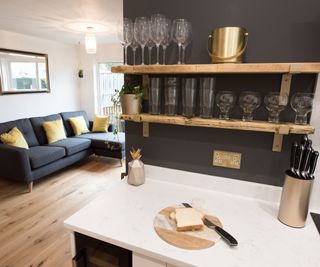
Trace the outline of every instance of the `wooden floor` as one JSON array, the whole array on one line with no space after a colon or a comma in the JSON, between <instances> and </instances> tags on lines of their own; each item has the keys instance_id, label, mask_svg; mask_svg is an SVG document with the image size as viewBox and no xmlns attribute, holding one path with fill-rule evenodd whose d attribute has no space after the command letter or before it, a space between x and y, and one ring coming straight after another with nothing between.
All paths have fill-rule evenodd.
<instances>
[{"instance_id":1,"label":"wooden floor","mask_svg":"<svg viewBox=\"0 0 320 267\"><path fill-rule=\"evenodd\" d=\"M106 158L91 158L84 162L73 166L60 172L35 182L32 194L27 192L27 187L19 183L15 183L0 179L0 267L35 267L39 266L62 267L72 266L71 257L69 235L68 230L63 227L63 221L93 199L99 194L116 182L120 180L120 174L123 170L118 160Z\"/></svg>"}]
</instances>

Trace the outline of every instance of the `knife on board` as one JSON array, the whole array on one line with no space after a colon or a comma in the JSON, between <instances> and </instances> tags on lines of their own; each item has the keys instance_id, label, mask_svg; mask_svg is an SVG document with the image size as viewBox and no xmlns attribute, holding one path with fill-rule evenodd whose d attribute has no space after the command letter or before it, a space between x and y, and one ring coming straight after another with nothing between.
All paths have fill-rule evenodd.
<instances>
[{"instance_id":1,"label":"knife on board","mask_svg":"<svg viewBox=\"0 0 320 267\"><path fill-rule=\"evenodd\" d=\"M217 225L216 225L207 219L205 217L202 222L208 227L216 231L229 245L229 246L233 247L238 245L238 243L236 239L226 231ZM190 204L186 203L182 203L184 207L188 208L192 208L192 206Z\"/></svg>"}]
</instances>

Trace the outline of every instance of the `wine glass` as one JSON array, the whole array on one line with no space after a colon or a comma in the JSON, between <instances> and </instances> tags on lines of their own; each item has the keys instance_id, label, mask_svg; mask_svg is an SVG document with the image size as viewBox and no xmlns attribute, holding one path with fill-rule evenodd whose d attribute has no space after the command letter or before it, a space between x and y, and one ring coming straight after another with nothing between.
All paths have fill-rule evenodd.
<instances>
[{"instance_id":1,"label":"wine glass","mask_svg":"<svg viewBox=\"0 0 320 267\"><path fill-rule=\"evenodd\" d=\"M155 45L155 43L150 39L147 43L146 45L148 49L148 64L151 65L152 63L152 49Z\"/></svg>"},{"instance_id":2,"label":"wine glass","mask_svg":"<svg viewBox=\"0 0 320 267\"><path fill-rule=\"evenodd\" d=\"M173 21L172 28L172 39L178 46L178 64L181 64L181 50L182 44L186 42L186 40L188 37L188 21L185 19L176 19Z\"/></svg>"},{"instance_id":3,"label":"wine glass","mask_svg":"<svg viewBox=\"0 0 320 267\"><path fill-rule=\"evenodd\" d=\"M291 105L292 109L296 112L295 120L295 124L299 124L306 125L307 123L307 117L308 113L312 111L313 101L314 95L311 93L296 93L292 96L291 101Z\"/></svg>"},{"instance_id":4,"label":"wine glass","mask_svg":"<svg viewBox=\"0 0 320 267\"><path fill-rule=\"evenodd\" d=\"M187 21L186 24L187 22L187 31L186 35L187 34L186 38L184 42L182 42L182 64L185 64L186 60L186 58L185 51L187 46L191 43L192 29L192 25L191 23Z\"/></svg>"},{"instance_id":5,"label":"wine glass","mask_svg":"<svg viewBox=\"0 0 320 267\"><path fill-rule=\"evenodd\" d=\"M171 35L171 20L167 18L165 24L165 36L162 42L161 43L162 48L163 52L163 64L166 64L166 50L169 45L170 45L172 40Z\"/></svg>"},{"instance_id":6,"label":"wine glass","mask_svg":"<svg viewBox=\"0 0 320 267\"><path fill-rule=\"evenodd\" d=\"M118 34L118 38L120 42L124 49L124 65L127 65L127 49L128 47L131 43L133 39L133 22L128 18L124 18L123 21L123 23L119 23L117 32Z\"/></svg>"},{"instance_id":7,"label":"wine glass","mask_svg":"<svg viewBox=\"0 0 320 267\"><path fill-rule=\"evenodd\" d=\"M161 43L165 37L165 30L166 18L164 15L160 14L155 14L151 16L150 24L151 22L151 36L150 36L152 40L155 44L157 49L157 59L156 64L159 64L159 48Z\"/></svg>"},{"instance_id":8,"label":"wine glass","mask_svg":"<svg viewBox=\"0 0 320 267\"><path fill-rule=\"evenodd\" d=\"M278 92L269 92L264 98L264 102L266 106L266 108L269 112L268 121L274 123L279 123L279 118L280 112L284 110L286 107L288 103L288 97L285 95L280 95L280 93Z\"/></svg>"},{"instance_id":9,"label":"wine glass","mask_svg":"<svg viewBox=\"0 0 320 267\"><path fill-rule=\"evenodd\" d=\"M219 91L216 96L216 102L219 109L220 110L219 119L222 119L229 120L229 114L231 110L234 106L236 102L236 96L234 92L230 91Z\"/></svg>"},{"instance_id":10,"label":"wine glass","mask_svg":"<svg viewBox=\"0 0 320 267\"><path fill-rule=\"evenodd\" d=\"M241 107L243 111L243 115L242 120L245 121L252 121L253 119L253 114L252 116L253 111L259 107L261 103L261 96L258 92L250 91L245 91L240 94L239 101L240 107Z\"/></svg>"},{"instance_id":11,"label":"wine glass","mask_svg":"<svg viewBox=\"0 0 320 267\"><path fill-rule=\"evenodd\" d=\"M134 37L139 44L140 44L142 52L142 63L140 64L144 65L144 49L146 45L150 38L149 33L149 19L146 17L138 17L135 19L134 26Z\"/></svg>"},{"instance_id":12,"label":"wine glass","mask_svg":"<svg viewBox=\"0 0 320 267\"><path fill-rule=\"evenodd\" d=\"M139 47L139 43L134 39L136 38L133 38L132 43L130 45L131 49L132 47L133 57L133 65L136 65L135 59L136 57L135 58L136 53L136 49Z\"/></svg>"}]
</instances>

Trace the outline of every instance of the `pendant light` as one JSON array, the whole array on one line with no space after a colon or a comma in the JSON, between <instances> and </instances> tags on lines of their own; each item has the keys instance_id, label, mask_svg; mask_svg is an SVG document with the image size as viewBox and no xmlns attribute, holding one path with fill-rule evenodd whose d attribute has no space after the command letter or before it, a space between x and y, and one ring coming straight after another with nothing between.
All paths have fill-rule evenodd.
<instances>
[{"instance_id":1,"label":"pendant light","mask_svg":"<svg viewBox=\"0 0 320 267\"><path fill-rule=\"evenodd\" d=\"M93 27L87 27L87 31L85 35L85 44L86 52L89 54L95 54L97 49L96 42L96 38L94 33L93 32Z\"/></svg>"}]
</instances>

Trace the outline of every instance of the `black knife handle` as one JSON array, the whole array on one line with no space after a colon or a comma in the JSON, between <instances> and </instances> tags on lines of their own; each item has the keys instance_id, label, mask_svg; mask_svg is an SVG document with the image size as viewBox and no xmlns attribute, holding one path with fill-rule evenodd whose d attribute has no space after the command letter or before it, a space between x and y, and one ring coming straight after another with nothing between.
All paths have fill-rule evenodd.
<instances>
[{"instance_id":1,"label":"black knife handle","mask_svg":"<svg viewBox=\"0 0 320 267\"><path fill-rule=\"evenodd\" d=\"M307 135L304 135L301 140L301 144L304 146L307 146L307 143L309 139Z\"/></svg>"},{"instance_id":2,"label":"black knife handle","mask_svg":"<svg viewBox=\"0 0 320 267\"><path fill-rule=\"evenodd\" d=\"M307 147L311 147L312 149L312 140L310 138L307 142Z\"/></svg>"},{"instance_id":3,"label":"black knife handle","mask_svg":"<svg viewBox=\"0 0 320 267\"><path fill-rule=\"evenodd\" d=\"M313 175L316 168L317 162L319 156L319 152L318 151L314 151L311 156L310 166L310 170L309 172L310 176Z\"/></svg>"},{"instance_id":4,"label":"black knife handle","mask_svg":"<svg viewBox=\"0 0 320 267\"><path fill-rule=\"evenodd\" d=\"M295 168L296 172L299 172L301 164L301 162L304 150L304 146L303 145L299 145L299 147L298 147L295 159L294 170Z\"/></svg>"},{"instance_id":5,"label":"black knife handle","mask_svg":"<svg viewBox=\"0 0 320 267\"><path fill-rule=\"evenodd\" d=\"M291 169L294 168L295 161L296 151L297 153L298 144L299 143L295 142L292 145L291 149L290 162L290 167Z\"/></svg>"},{"instance_id":6,"label":"black knife handle","mask_svg":"<svg viewBox=\"0 0 320 267\"><path fill-rule=\"evenodd\" d=\"M302 162L300 169L301 173L302 172L308 171L306 170L308 169L311 157L312 148L311 147L307 147L304 153L304 154Z\"/></svg>"},{"instance_id":7,"label":"black knife handle","mask_svg":"<svg viewBox=\"0 0 320 267\"><path fill-rule=\"evenodd\" d=\"M218 226L215 226L214 230L219 233L222 238L231 246L237 246L238 244L237 240L227 232L225 230Z\"/></svg>"}]
</instances>

